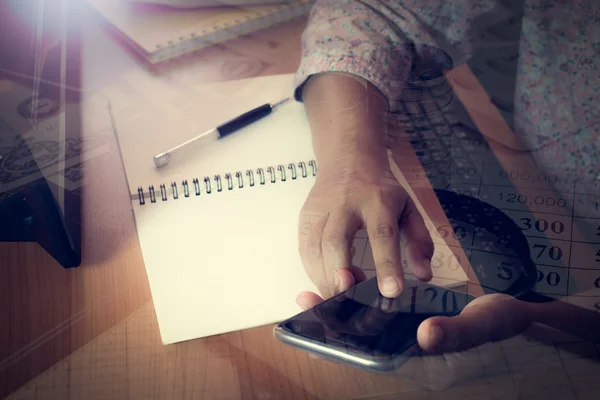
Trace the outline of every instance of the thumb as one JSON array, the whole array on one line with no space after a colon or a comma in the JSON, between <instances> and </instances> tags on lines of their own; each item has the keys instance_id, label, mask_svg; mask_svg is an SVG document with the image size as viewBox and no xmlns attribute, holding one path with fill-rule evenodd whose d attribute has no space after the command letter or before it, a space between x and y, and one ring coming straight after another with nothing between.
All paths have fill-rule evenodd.
<instances>
[{"instance_id":1,"label":"thumb","mask_svg":"<svg viewBox=\"0 0 600 400\"><path fill-rule=\"evenodd\" d=\"M526 303L507 295L499 294L492 294L477 298L466 307L459 316L451 317L432 317L423 322L418 329L417 336L419 345L425 352L451 352L467 350L489 342L504 340L522 333L531 325L532 320Z\"/></svg>"}]
</instances>

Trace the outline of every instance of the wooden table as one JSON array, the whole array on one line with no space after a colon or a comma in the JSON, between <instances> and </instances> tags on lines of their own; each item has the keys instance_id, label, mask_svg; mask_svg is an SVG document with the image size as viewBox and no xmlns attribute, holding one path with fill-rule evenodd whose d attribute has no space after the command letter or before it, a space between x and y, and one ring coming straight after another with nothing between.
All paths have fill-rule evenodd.
<instances>
[{"instance_id":1,"label":"wooden table","mask_svg":"<svg viewBox=\"0 0 600 400\"><path fill-rule=\"evenodd\" d=\"M123 399L132 398L263 399L372 398L381 399L464 398L575 398L571 392L577 382L585 394L592 379L575 380L562 378L565 364L557 376L570 386L565 392L553 388L557 378L545 368L533 369L529 372L497 371L486 377L455 385L442 393L428 392L401 378L378 376L313 358L280 344L272 337L272 325L168 346L162 346L135 227L128 189L117 146L113 140L110 152L87 164L83 208L83 266L65 271L35 243L4 243L0 245L0 395L16 399ZM174 80L184 84L188 78L203 83L263 75L295 72L300 58L300 35L307 20L300 19L251 36L208 48L186 61L157 74L156 79ZM94 89L110 84L112 77L140 61L117 43L118 36L91 13L85 39L94 48L86 73L87 84ZM576 356L584 363L597 366L588 348L586 355ZM530 346L531 342L518 337L512 345Z\"/></svg>"}]
</instances>

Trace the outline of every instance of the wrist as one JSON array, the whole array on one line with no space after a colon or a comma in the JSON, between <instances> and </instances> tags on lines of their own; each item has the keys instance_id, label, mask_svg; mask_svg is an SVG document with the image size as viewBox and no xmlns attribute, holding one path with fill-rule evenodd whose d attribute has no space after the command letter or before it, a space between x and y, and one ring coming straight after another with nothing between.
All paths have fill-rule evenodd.
<instances>
[{"instance_id":1,"label":"wrist","mask_svg":"<svg viewBox=\"0 0 600 400\"><path fill-rule=\"evenodd\" d=\"M327 181L336 181L334 182L357 180L365 182L371 182L375 184L385 177L389 177L391 173L391 169L385 148L376 148L352 147L346 146L341 148L329 149L324 149L320 152L316 151L316 158L319 170L318 178L319 177Z\"/></svg>"},{"instance_id":2,"label":"wrist","mask_svg":"<svg viewBox=\"0 0 600 400\"><path fill-rule=\"evenodd\" d=\"M374 86L358 77L334 73L322 73L310 79L303 91L303 95L306 113L311 129L313 148L321 169L357 168L364 162L378 169L387 168L386 142L387 136L384 114L387 107L385 98Z\"/></svg>"}]
</instances>

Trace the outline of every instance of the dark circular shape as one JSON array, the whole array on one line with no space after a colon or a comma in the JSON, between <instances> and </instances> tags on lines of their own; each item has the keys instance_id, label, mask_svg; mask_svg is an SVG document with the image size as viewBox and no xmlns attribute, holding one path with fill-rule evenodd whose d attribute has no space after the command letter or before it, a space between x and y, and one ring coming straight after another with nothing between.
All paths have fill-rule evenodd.
<instances>
[{"instance_id":1,"label":"dark circular shape","mask_svg":"<svg viewBox=\"0 0 600 400\"><path fill-rule=\"evenodd\" d=\"M422 82L442 77L445 71L451 70L453 67L453 61L449 54L439 48L425 44L413 44L414 58L409 78L409 82Z\"/></svg>"},{"instance_id":2,"label":"dark circular shape","mask_svg":"<svg viewBox=\"0 0 600 400\"><path fill-rule=\"evenodd\" d=\"M34 101L33 97L29 97L20 103L17 108L18 113L24 118L29 119L34 118L47 118L54 115L58 113L60 109L59 103L47 97L43 97L39 96L37 100L37 105L34 105Z\"/></svg>"},{"instance_id":3,"label":"dark circular shape","mask_svg":"<svg viewBox=\"0 0 600 400\"><path fill-rule=\"evenodd\" d=\"M445 72L451 70L454 66L453 61L450 55L438 47L422 43L415 43L409 42L380 48L372 52L370 56L372 62L378 62L383 58L389 59L391 63L395 64L402 68L410 62L409 76L401 82L398 82L399 86L405 89L411 89L430 88L446 83L446 79Z\"/></svg>"},{"instance_id":4,"label":"dark circular shape","mask_svg":"<svg viewBox=\"0 0 600 400\"><path fill-rule=\"evenodd\" d=\"M435 189L436 194L446 216L451 224L472 226L473 234L479 238L480 243L478 248L475 243L471 249L470 260L473 270L480 284L487 293L505 293L516 297L527 296L533 298L528 294L533 291L537 282L537 269L531 257L528 240L517 224L504 212L489 204L473 197L446 190ZM542 296L538 296L536 301L551 301L551 298L546 299Z\"/></svg>"}]
</instances>

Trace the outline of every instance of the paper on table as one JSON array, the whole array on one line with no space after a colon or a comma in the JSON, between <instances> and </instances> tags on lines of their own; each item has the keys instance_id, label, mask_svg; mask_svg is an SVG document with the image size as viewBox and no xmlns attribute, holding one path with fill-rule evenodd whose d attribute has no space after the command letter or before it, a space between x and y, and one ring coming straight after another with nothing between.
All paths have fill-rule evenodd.
<instances>
[{"instance_id":1,"label":"paper on table","mask_svg":"<svg viewBox=\"0 0 600 400\"><path fill-rule=\"evenodd\" d=\"M191 145L174 155L167 166L156 170L153 161L153 157L253 108L291 95L293 86L293 76L289 74L241 80L191 87L186 92L133 73L126 79L133 90L124 99L119 93L119 99L106 94L112 101L131 105L115 111L116 128L131 193L135 195L138 187L184 179L191 180L190 173L212 176L216 173L223 174L233 168L252 168L265 167L264 163L283 162L298 162L297 154L312 157L310 135L301 104L289 102L276 110L273 114L249 127L243 132L238 132L208 146ZM274 118L281 118L303 125L294 127L294 131L289 130L286 121L272 129Z\"/></svg>"},{"instance_id":2,"label":"paper on table","mask_svg":"<svg viewBox=\"0 0 600 400\"><path fill-rule=\"evenodd\" d=\"M206 7L241 6L263 5L270 4L278 4L291 3L297 0L132 0L130 2L155 4L167 6L171 8L193 9Z\"/></svg>"},{"instance_id":3,"label":"paper on table","mask_svg":"<svg viewBox=\"0 0 600 400\"><path fill-rule=\"evenodd\" d=\"M303 290L317 290L304 271L297 249L298 214L314 182L314 177L301 178L299 169L297 178L270 184L268 173L265 185L237 187L237 180L232 191L224 182L222 192L207 193L202 186L201 196L184 197L180 191L179 199L174 199L169 189L167 202L159 194L156 203L150 203L148 196L144 205L134 198L133 204L138 232L163 342L167 344L266 324L282 320L301 311L295 302L296 295ZM292 102L283 106L268 117L206 147L194 149L191 155L157 171L152 165L152 156L179 141L188 139L196 133L186 128L191 120L161 125L161 118L156 113L120 122L116 119L116 127L132 194L139 185L145 188L187 180L190 184L195 177L202 183L205 176L210 178L240 171L244 177L246 171L283 165L314 159L308 122L301 104ZM195 119L204 130L219 122L213 119L235 100L235 106L248 108L292 93L292 75L284 75L232 82L193 89L203 112L211 117L210 122ZM354 244L356 250L353 262L373 275L374 265L365 232L359 232ZM467 279L463 274L447 271L452 283ZM172 133L177 137L161 135L161 131ZM151 137L161 144L149 141Z\"/></svg>"},{"instance_id":4,"label":"paper on table","mask_svg":"<svg viewBox=\"0 0 600 400\"><path fill-rule=\"evenodd\" d=\"M297 244L297 225L298 213L313 181L309 179L304 181L281 183L248 189L237 193L225 193L177 201L169 201L159 205L135 206L137 226L162 338L165 344L272 323L288 318L301 311L295 302L296 295L304 290L317 290L304 272L298 253Z\"/></svg>"},{"instance_id":5,"label":"paper on table","mask_svg":"<svg viewBox=\"0 0 600 400\"><path fill-rule=\"evenodd\" d=\"M65 103L63 110L59 102L49 96L40 96L36 113L29 113L32 108L32 89L16 82L0 79L0 193L6 193L20 188L43 177L61 185L66 171L94 158L110 152L109 138L112 133L111 121L108 112L106 99L101 96L96 97L95 101L87 100L76 103ZM81 118L81 129L75 132L63 130L66 122L62 118ZM36 115L35 120L30 117Z\"/></svg>"},{"instance_id":6,"label":"paper on table","mask_svg":"<svg viewBox=\"0 0 600 400\"><path fill-rule=\"evenodd\" d=\"M212 44L239 37L308 14L313 0L298 0L275 3L269 0L263 4L232 4L228 7L163 7L156 5L142 3L158 3L154 1L143 2L119 0L88 0L89 4L112 25L122 33L124 38L133 48L150 62L155 63L190 53Z\"/></svg>"},{"instance_id":7,"label":"paper on table","mask_svg":"<svg viewBox=\"0 0 600 400\"><path fill-rule=\"evenodd\" d=\"M297 250L297 222L300 209L311 187L314 178L304 178L219 193L208 194L203 190L202 195L140 205L138 201L133 201L137 227L162 337L165 344L261 325L281 320L301 311L295 302L295 297L301 290L316 290L304 271ZM199 112L211 116L210 120L192 119L164 124L160 115L149 113L142 117L120 123L116 117L117 131L129 182L133 192L137 187L186 180L208 176L246 170L304 161L314 158L308 125L300 104L288 103L266 118L237 133L205 147L194 148L191 155L183 160L176 158L165 169L155 170L152 163L153 155L223 121L226 113L237 112L291 94L292 82L290 75L235 83L236 87L230 91L231 83L219 85L220 89L205 87L203 91L194 90ZM229 107L232 93L236 98L235 106ZM199 126L198 130L185 128L191 124ZM146 140L157 137L156 142Z\"/></svg>"}]
</instances>

